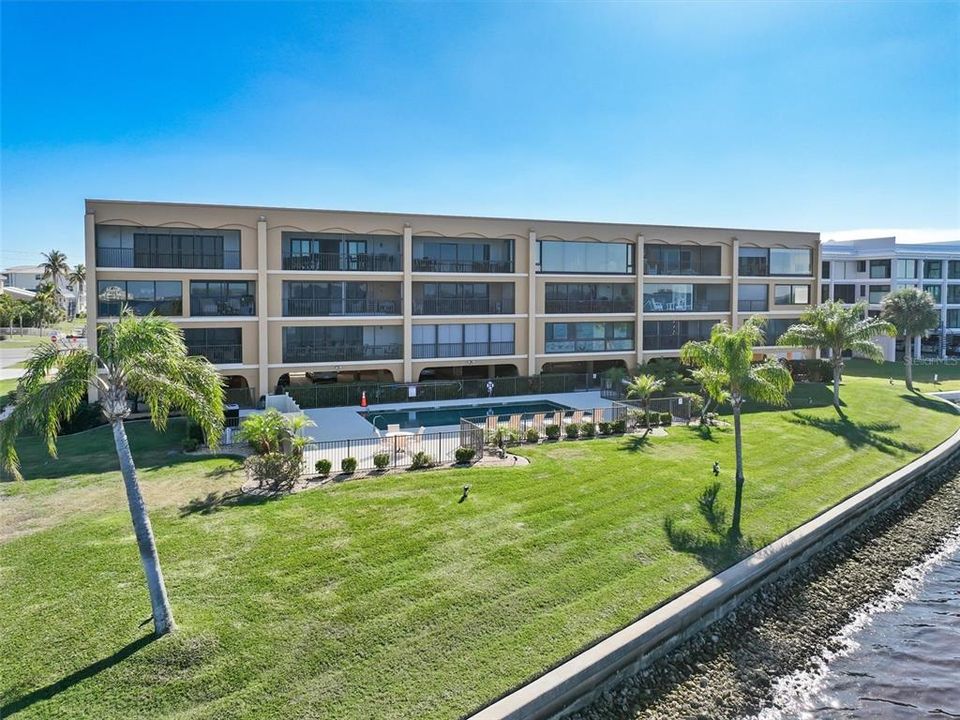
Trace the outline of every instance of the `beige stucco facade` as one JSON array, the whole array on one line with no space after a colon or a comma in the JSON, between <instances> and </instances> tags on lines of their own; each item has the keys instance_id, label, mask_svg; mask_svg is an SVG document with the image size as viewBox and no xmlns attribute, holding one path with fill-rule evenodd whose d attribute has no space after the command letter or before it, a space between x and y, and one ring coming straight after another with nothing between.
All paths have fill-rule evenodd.
<instances>
[{"instance_id":1,"label":"beige stucco facade","mask_svg":"<svg viewBox=\"0 0 960 720\"><path fill-rule=\"evenodd\" d=\"M425 370L490 371L507 366L520 375L540 373L547 364L622 362L631 368L652 358L678 355L677 348L644 348L645 322L727 322L735 324L753 312L738 312L738 286L744 284L767 286L767 318L795 319L806 305L775 306L773 288L787 284L809 287L807 301L816 303L819 267L819 236L815 233L364 212L87 200L85 222L86 262L91 293L102 287L126 297L132 281L175 282L182 288L180 311L171 318L185 329L229 328L239 339L230 356L235 362L217 364L223 374L242 381L261 394L273 391L282 375L301 372L339 374L387 372L396 382L416 382ZM167 237L163 234L227 237L240 254L233 267L184 268L179 258L132 249L148 235ZM368 300L335 302L360 302L361 312L292 315L286 311L285 282L363 283L368 298L375 290L379 305ZM321 341L313 350L320 359L291 361L283 341L288 328L339 328L364 339L353 350L361 355L334 360ZM511 338L513 342L463 343L465 349L497 346L497 352L423 357L423 346L414 347L413 337L445 332L440 326L496 324L485 332ZM253 314L200 315L191 304L191 283L213 283L253 282ZM738 255L743 248L809 250L810 259L808 275L744 277L738 272ZM646 262L645 247L719 248L719 263L710 274L665 275ZM557 271L540 267L542 242L560 257L571 247L589 260L609 244L632 257L632 264L612 271ZM572 304L548 306L548 285L577 286L576 292L632 292L633 308L594 308L586 312L574 312ZM729 288L729 306L714 312L696 312L694 307L645 301L644 290L654 285L680 288L666 293L711 293L707 285ZM456 293L480 284L488 305L477 310L475 299L456 299L462 306L434 298L439 283L457 283ZM292 263L290 249L296 242L309 243L318 237L341 244L330 265L321 251ZM444 265L429 255L442 243L451 252L483 252L484 260ZM548 341L548 336L582 332L585 327L591 332L616 334L593 340ZM87 335L94 344L96 323L109 319L100 315L99 302L90 302ZM775 355L803 356L806 350L776 348ZM598 351L563 350L586 342L584 346L611 348ZM310 300L311 306L329 308L325 301ZM370 347L381 353L364 360Z\"/></svg>"}]
</instances>

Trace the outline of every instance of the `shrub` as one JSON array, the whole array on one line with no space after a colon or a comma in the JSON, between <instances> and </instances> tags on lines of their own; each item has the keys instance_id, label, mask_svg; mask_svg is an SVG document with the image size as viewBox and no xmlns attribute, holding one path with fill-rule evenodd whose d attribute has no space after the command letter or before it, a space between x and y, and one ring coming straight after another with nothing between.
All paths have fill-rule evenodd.
<instances>
[{"instance_id":1,"label":"shrub","mask_svg":"<svg viewBox=\"0 0 960 720\"><path fill-rule=\"evenodd\" d=\"M550 424L545 427L544 432L547 439L552 440L558 440L561 434L561 429L559 425L554 424Z\"/></svg>"},{"instance_id":2,"label":"shrub","mask_svg":"<svg viewBox=\"0 0 960 720\"><path fill-rule=\"evenodd\" d=\"M575 423L570 423L565 426L565 432L568 439L577 439L580 432L580 428L579 424Z\"/></svg>"},{"instance_id":3,"label":"shrub","mask_svg":"<svg viewBox=\"0 0 960 720\"><path fill-rule=\"evenodd\" d=\"M193 452L197 450L199 446L197 440L191 437L188 437L183 440L182 447L184 452Z\"/></svg>"},{"instance_id":4,"label":"shrub","mask_svg":"<svg viewBox=\"0 0 960 720\"><path fill-rule=\"evenodd\" d=\"M341 462L341 469L343 473L351 474L356 471L357 465L357 459L353 457L345 457Z\"/></svg>"},{"instance_id":5,"label":"shrub","mask_svg":"<svg viewBox=\"0 0 960 720\"><path fill-rule=\"evenodd\" d=\"M87 430L102 425L107 422L101 411L100 402L90 403L83 401L67 421L62 423L58 431L58 435L67 435ZM15 391L12 391L10 401L15 402ZM202 432L198 439L198 445L203 443Z\"/></svg>"},{"instance_id":6,"label":"shrub","mask_svg":"<svg viewBox=\"0 0 960 720\"><path fill-rule=\"evenodd\" d=\"M377 453L373 456L373 461L374 465L377 470L385 470L389 466L390 462L390 454L383 452Z\"/></svg>"},{"instance_id":7,"label":"shrub","mask_svg":"<svg viewBox=\"0 0 960 720\"><path fill-rule=\"evenodd\" d=\"M660 425L668 426L672 424L672 412L661 412L660 415Z\"/></svg>"},{"instance_id":8,"label":"shrub","mask_svg":"<svg viewBox=\"0 0 960 720\"><path fill-rule=\"evenodd\" d=\"M458 464L467 464L472 461L476 453L475 449L468 447L458 447L455 452L455 459Z\"/></svg>"},{"instance_id":9,"label":"shrub","mask_svg":"<svg viewBox=\"0 0 960 720\"><path fill-rule=\"evenodd\" d=\"M487 444L500 446L501 439L504 445L519 444L521 436L518 430L509 428L506 426L500 426L495 430L487 431Z\"/></svg>"},{"instance_id":10,"label":"shrub","mask_svg":"<svg viewBox=\"0 0 960 720\"><path fill-rule=\"evenodd\" d=\"M274 490L292 487L300 477L302 470L302 458L298 455L285 454L277 452L250 456L244 462L248 478L257 482L259 487L267 487Z\"/></svg>"},{"instance_id":11,"label":"shrub","mask_svg":"<svg viewBox=\"0 0 960 720\"><path fill-rule=\"evenodd\" d=\"M540 435L538 430L534 427L529 427L526 432L526 440L528 443L535 444L539 442Z\"/></svg>"},{"instance_id":12,"label":"shrub","mask_svg":"<svg viewBox=\"0 0 960 720\"><path fill-rule=\"evenodd\" d=\"M315 465L315 469L318 475L322 477L328 476L331 470L332 466L332 462L328 459L323 459L316 461Z\"/></svg>"},{"instance_id":13,"label":"shrub","mask_svg":"<svg viewBox=\"0 0 960 720\"><path fill-rule=\"evenodd\" d=\"M611 422L602 421L598 423L598 431L600 435L607 435L611 433Z\"/></svg>"},{"instance_id":14,"label":"shrub","mask_svg":"<svg viewBox=\"0 0 960 720\"><path fill-rule=\"evenodd\" d=\"M590 438L596 436L596 425L591 421L581 423L580 428L580 432L583 437Z\"/></svg>"},{"instance_id":15,"label":"shrub","mask_svg":"<svg viewBox=\"0 0 960 720\"><path fill-rule=\"evenodd\" d=\"M626 430L626 419L620 419L614 421L610 423L610 429L612 433L619 434L623 434Z\"/></svg>"},{"instance_id":16,"label":"shrub","mask_svg":"<svg viewBox=\"0 0 960 720\"><path fill-rule=\"evenodd\" d=\"M423 451L419 451L413 455L411 463L411 469L422 469L431 467L433 465L433 461L430 455Z\"/></svg>"}]
</instances>

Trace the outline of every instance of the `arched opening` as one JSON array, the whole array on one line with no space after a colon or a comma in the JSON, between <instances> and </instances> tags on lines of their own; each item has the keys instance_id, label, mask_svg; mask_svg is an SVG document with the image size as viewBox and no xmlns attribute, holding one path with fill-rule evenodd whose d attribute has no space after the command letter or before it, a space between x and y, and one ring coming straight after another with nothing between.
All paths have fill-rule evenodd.
<instances>
[{"instance_id":1,"label":"arched opening","mask_svg":"<svg viewBox=\"0 0 960 720\"><path fill-rule=\"evenodd\" d=\"M494 365L469 365L449 367L427 367L419 372L418 382L458 380L469 380L508 377L517 377L519 373L517 366L513 364L496 364Z\"/></svg>"},{"instance_id":2,"label":"arched opening","mask_svg":"<svg viewBox=\"0 0 960 720\"><path fill-rule=\"evenodd\" d=\"M277 380L277 393L283 392L287 387L298 387L318 385L329 385L341 383L357 383L361 382L374 383L394 383L394 376L392 371L388 369L372 368L363 369L342 371L291 372L282 374Z\"/></svg>"}]
</instances>

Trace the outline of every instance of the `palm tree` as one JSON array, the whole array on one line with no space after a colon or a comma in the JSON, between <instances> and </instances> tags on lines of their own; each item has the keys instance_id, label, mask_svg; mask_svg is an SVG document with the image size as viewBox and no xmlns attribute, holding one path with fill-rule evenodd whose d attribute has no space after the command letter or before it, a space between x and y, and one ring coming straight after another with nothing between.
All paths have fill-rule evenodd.
<instances>
[{"instance_id":1,"label":"palm tree","mask_svg":"<svg viewBox=\"0 0 960 720\"><path fill-rule=\"evenodd\" d=\"M97 353L84 348L63 348L53 344L41 345L26 362L26 371L18 383L16 408L0 428L0 461L16 480L22 479L14 440L26 429L45 439L51 456L56 456L56 437L61 424L78 409L91 385L99 394L102 411L112 428L133 527L148 586L156 635L162 635L175 628L152 532L123 421L131 411L129 397L132 393L144 399L149 408L155 428L164 429L171 409L177 408L200 424L210 446L217 446L223 427L223 390L218 373L204 357L188 356L181 332L171 321L154 315L138 318L125 308L118 321L99 327Z\"/></svg>"},{"instance_id":2,"label":"palm tree","mask_svg":"<svg viewBox=\"0 0 960 720\"><path fill-rule=\"evenodd\" d=\"M43 278L51 281L58 303L62 296L62 283L66 283L66 278L70 271L70 268L65 254L57 250L51 250L50 252L42 254L44 260L40 265L43 271Z\"/></svg>"},{"instance_id":3,"label":"palm tree","mask_svg":"<svg viewBox=\"0 0 960 720\"><path fill-rule=\"evenodd\" d=\"M917 336L924 336L939 325L940 315L930 294L913 287L906 287L886 296L882 302L881 317L896 328L897 334L905 338L904 355L906 387L913 392L912 371L913 339Z\"/></svg>"},{"instance_id":4,"label":"palm tree","mask_svg":"<svg viewBox=\"0 0 960 720\"><path fill-rule=\"evenodd\" d=\"M77 310L81 310L81 299L85 294L85 282L86 278L85 267L84 263L80 263L75 266L74 270L69 273L67 277L67 281L72 288L76 289L77 297Z\"/></svg>"},{"instance_id":5,"label":"palm tree","mask_svg":"<svg viewBox=\"0 0 960 720\"><path fill-rule=\"evenodd\" d=\"M858 355L880 362L884 361L882 348L871 339L880 335L893 336L895 328L886 320L866 316L866 303L862 302L852 305L846 305L841 302L826 302L802 313L797 324L792 325L779 339L778 344L826 348L830 349L833 372L833 404L838 413L843 415L840 404L840 383L843 366L843 353L849 350Z\"/></svg>"},{"instance_id":6,"label":"palm tree","mask_svg":"<svg viewBox=\"0 0 960 720\"><path fill-rule=\"evenodd\" d=\"M647 433L650 429L649 406L650 399L653 394L662 390L664 386L664 381L647 374L641 374L634 377L631 382L627 385L627 398L639 398L644 411L644 415Z\"/></svg>"},{"instance_id":7,"label":"palm tree","mask_svg":"<svg viewBox=\"0 0 960 720\"><path fill-rule=\"evenodd\" d=\"M58 299L56 288L48 281L44 281L38 286L34 298L30 301L29 306L33 321L38 328L52 325L63 319L63 311Z\"/></svg>"},{"instance_id":8,"label":"palm tree","mask_svg":"<svg viewBox=\"0 0 960 720\"><path fill-rule=\"evenodd\" d=\"M763 344L763 326L766 320L761 316L753 316L738 329L733 331L725 322L714 326L709 340L688 342L681 349L681 361L697 368L697 376L710 396L718 403L729 402L732 408L734 421L736 472L735 500L730 535L733 540L741 537L740 527L744 478L742 445L741 412L744 401L752 400L771 405L785 405L793 383L789 370L775 360L768 360L761 364L753 364L753 347Z\"/></svg>"}]
</instances>

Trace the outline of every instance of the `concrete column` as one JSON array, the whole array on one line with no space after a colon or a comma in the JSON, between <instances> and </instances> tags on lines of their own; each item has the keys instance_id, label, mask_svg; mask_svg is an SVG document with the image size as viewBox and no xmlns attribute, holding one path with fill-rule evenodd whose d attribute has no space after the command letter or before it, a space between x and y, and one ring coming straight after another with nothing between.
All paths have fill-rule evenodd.
<instances>
[{"instance_id":1,"label":"concrete column","mask_svg":"<svg viewBox=\"0 0 960 720\"><path fill-rule=\"evenodd\" d=\"M536 335L537 321L537 274L536 270L537 256L537 236L535 231L531 229L528 233L528 306L527 310L528 336L528 375L537 375L537 339Z\"/></svg>"},{"instance_id":2,"label":"concrete column","mask_svg":"<svg viewBox=\"0 0 960 720\"><path fill-rule=\"evenodd\" d=\"M641 367L643 363L643 285L644 263L644 236L638 233L637 238L635 254L635 266L636 274L635 283L636 309L635 332L636 364Z\"/></svg>"},{"instance_id":3,"label":"concrete column","mask_svg":"<svg viewBox=\"0 0 960 720\"><path fill-rule=\"evenodd\" d=\"M96 224L95 213L87 211L84 218L85 254L87 304L86 335L88 349L92 352L97 352L97 339L96 330L98 306L97 297L96 253L95 244ZM88 401L92 403L98 399L98 392L91 386L88 390Z\"/></svg>"},{"instance_id":4,"label":"concrete column","mask_svg":"<svg viewBox=\"0 0 960 720\"><path fill-rule=\"evenodd\" d=\"M258 329L258 395L270 395L273 389L269 387L269 363L268 286L268 274L267 225L266 216L260 215L257 224L257 305Z\"/></svg>"},{"instance_id":5,"label":"concrete column","mask_svg":"<svg viewBox=\"0 0 960 720\"><path fill-rule=\"evenodd\" d=\"M405 225L403 229L402 265L403 269L402 293L403 313L403 382L414 382L412 367L412 320L413 312L412 269L412 229L410 225Z\"/></svg>"},{"instance_id":6,"label":"concrete column","mask_svg":"<svg viewBox=\"0 0 960 720\"><path fill-rule=\"evenodd\" d=\"M734 330L739 327L738 298L739 273L738 271L739 241L738 237L732 237L731 254L731 326Z\"/></svg>"}]
</instances>

